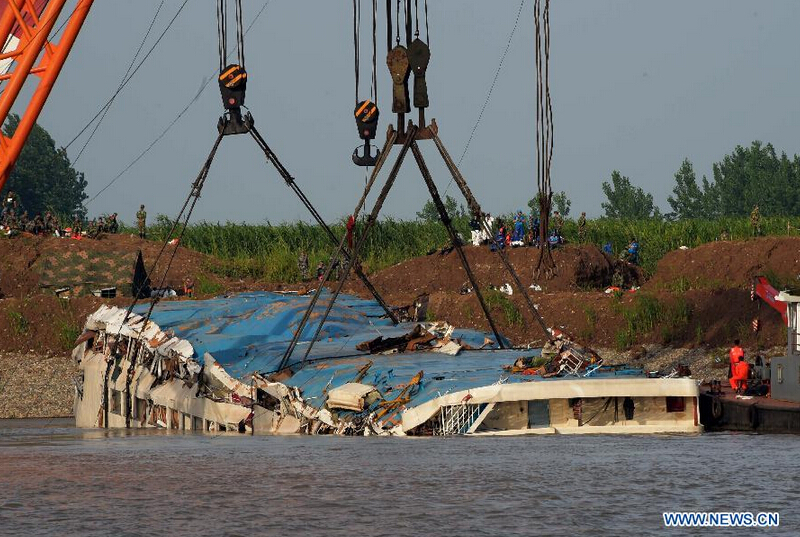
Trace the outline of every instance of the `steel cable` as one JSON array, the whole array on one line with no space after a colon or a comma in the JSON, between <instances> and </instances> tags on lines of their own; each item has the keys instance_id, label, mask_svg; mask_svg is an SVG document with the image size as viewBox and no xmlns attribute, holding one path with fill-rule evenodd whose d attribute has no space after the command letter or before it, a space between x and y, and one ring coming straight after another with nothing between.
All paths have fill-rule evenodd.
<instances>
[{"instance_id":1,"label":"steel cable","mask_svg":"<svg viewBox=\"0 0 800 537\"><path fill-rule=\"evenodd\" d=\"M245 68L245 46L244 37L243 12L241 0L236 0L236 20L238 52L238 56L239 64L243 70Z\"/></svg>"},{"instance_id":2,"label":"steel cable","mask_svg":"<svg viewBox=\"0 0 800 537\"><path fill-rule=\"evenodd\" d=\"M460 167L469 149L490 100L511 45L520 20L523 8L527 0L521 0L513 27L508 39L506 46L501 57L488 92L464 149L456 165ZM444 190L445 197L452 183L452 178ZM427 24L427 5L426 7L426 26Z\"/></svg>"},{"instance_id":3,"label":"steel cable","mask_svg":"<svg viewBox=\"0 0 800 537\"><path fill-rule=\"evenodd\" d=\"M353 31L354 53L355 94L355 100L356 106L358 106L359 100L360 70L360 0L353 0Z\"/></svg>"},{"instance_id":4,"label":"steel cable","mask_svg":"<svg viewBox=\"0 0 800 537\"><path fill-rule=\"evenodd\" d=\"M549 82L550 30L549 16L550 0L544 0L544 8L542 8L542 0L535 0L534 8L536 45L535 52L537 79L536 131L537 159L537 180L540 217L540 252L534 272L534 278L538 277L543 270L546 277L552 276L556 269L549 242L549 225L552 200L551 171L554 141L553 114Z\"/></svg>"},{"instance_id":5,"label":"steel cable","mask_svg":"<svg viewBox=\"0 0 800 537\"><path fill-rule=\"evenodd\" d=\"M218 36L219 64L219 71L221 74L224 70L227 57L227 4L226 0L217 0L217 14Z\"/></svg>"},{"instance_id":6,"label":"steel cable","mask_svg":"<svg viewBox=\"0 0 800 537\"><path fill-rule=\"evenodd\" d=\"M377 0L372 0L373 14L372 41L372 81L371 96L373 101L377 106L378 98L377 71L377 13L378 9L377 4Z\"/></svg>"},{"instance_id":7,"label":"steel cable","mask_svg":"<svg viewBox=\"0 0 800 537\"><path fill-rule=\"evenodd\" d=\"M73 138L63 149L67 149L86 131L103 112L123 89L130 82L157 47L170 29L189 1L185 0L184 1L166 27L152 46L130 75L118 89L100 109L94 116Z\"/></svg>"},{"instance_id":8,"label":"steel cable","mask_svg":"<svg viewBox=\"0 0 800 537\"><path fill-rule=\"evenodd\" d=\"M185 114L198 99L207 88L210 83L217 78L219 71L216 71L205 78L205 81L198 91L186 105L166 127L129 163L99 191L86 202L86 206L90 204L109 188L132 168L161 141L172 128ZM245 31L245 36L252 29L256 22L270 4L272 0L266 0Z\"/></svg>"},{"instance_id":9,"label":"steel cable","mask_svg":"<svg viewBox=\"0 0 800 537\"><path fill-rule=\"evenodd\" d=\"M78 154L72 162L73 167L78 162L101 125L110 109L116 97L119 93L123 86L142 50L152 30L160 12L164 4L164 0L162 0L159 5L139 46L126 71L121 80L117 90L103 112Z\"/></svg>"}]
</instances>

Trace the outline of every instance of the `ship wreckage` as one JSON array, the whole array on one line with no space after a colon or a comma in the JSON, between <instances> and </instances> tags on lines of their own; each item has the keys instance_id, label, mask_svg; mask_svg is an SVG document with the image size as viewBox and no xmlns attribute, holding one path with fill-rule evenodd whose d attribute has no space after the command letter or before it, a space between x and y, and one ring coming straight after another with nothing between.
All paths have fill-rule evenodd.
<instances>
[{"instance_id":1,"label":"ship wreckage","mask_svg":"<svg viewBox=\"0 0 800 537\"><path fill-rule=\"evenodd\" d=\"M218 136L152 266L167 266L150 306L135 306L144 286L134 285L134 301L130 308L101 307L89 317L73 354L80 367L75 408L78 427L159 427L171 430L252 432L265 434L468 435L548 433L649 433L698 431L698 385L690 378L649 378L641 370L603 366L597 355L550 331L499 243L493 245L514 287L549 342L544 349L514 349L500 334L462 247L464 243L450 218L419 144L432 142L468 206L471 217L488 237L495 237L489 221L439 135L437 121L425 119L429 101L426 72L432 55L427 43L427 7L404 0L405 25L387 9L387 66L393 82L392 107L397 122L388 126L383 148L373 153L378 126L377 85L377 3L373 3L372 99L360 99L357 74L354 116L363 147L352 154L355 165L372 168L362 195L348 218L347 233L339 238L328 226L256 128L252 114L243 112L247 79L241 0L235 1L237 64L228 64L226 0L217 1L220 73L219 86L225 111L218 121ZM178 246L166 263L160 259L170 241L177 244L185 231L223 138L249 134L271 165L307 209L335 250L313 296L260 293L241 294L209 300L158 301ZM361 271L359 259L407 157L416 165L492 334L443 325L400 320ZM549 253L547 227L551 196L552 119L548 83L549 1L535 1L535 16L543 21L544 35L537 29L537 145L542 255ZM350 274L359 277L375 301L340 295ZM385 163L390 170L369 211L366 202ZM534 273L555 271L552 256L541 257ZM330 294L324 314L314 310L323 294ZM426 41L420 39L419 16L425 21ZM336 266L344 268L337 281L330 275ZM411 117L412 106L419 112L416 121Z\"/></svg>"},{"instance_id":2,"label":"ship wreckage","mask_svg":"<svg viewBox=\"0 0 800 537\"><path fill-rule=\"evenodd\" d=\"M104 305L90 315L73 354L81 372L76 385L75 416L79 427L124 428L163 428L168 430L268 434L426 435L485 435L559 433L698 433L698 385L692 378L650 378L640 369L604 366L597 356L558 334L554 344L542 349L499 349L497 341L479 331L455 328L444 323L403 322L394 326L376 302L340 295L311 354L280 367L285 350L311 297L267 292L241 294L207 300L165 302L157 305L146 322L146 307L138 307L126 318L127 310ZM302 333L297 348L309 344L311 334Z\"/></svg>"}]
</instances>

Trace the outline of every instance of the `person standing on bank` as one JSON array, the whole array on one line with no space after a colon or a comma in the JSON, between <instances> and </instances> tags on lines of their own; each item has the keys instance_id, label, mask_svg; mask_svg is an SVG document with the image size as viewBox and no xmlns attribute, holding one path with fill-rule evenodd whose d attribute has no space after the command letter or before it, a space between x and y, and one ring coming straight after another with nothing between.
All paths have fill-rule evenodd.
<instances>
[{"instance_id":1,"label":"person standing on bank","mask_svg":"<svg viewBox=\"0 0 800 537\"><path fill-rule=\"evenodd\" d=\"M146 239L146 220L147 214L145 210L145 206L146 205L142 204L139 210L136 214L139 236L140 239Z\"/></svg>"},{"instance_id":2,"label":"person standing on bank","mask_svg":"<svg viewBox=\"0 0 800 537\"><path fill-rule=\"evenodd\" d=\"M729 366L729 371L728 378L732 377L735 371L736 364L739 362L744 360L744 351L740 345L740 340L736 339L734 342L734 346L730 349L729 354L730 361Z\"/></svg>"}]
</instances>

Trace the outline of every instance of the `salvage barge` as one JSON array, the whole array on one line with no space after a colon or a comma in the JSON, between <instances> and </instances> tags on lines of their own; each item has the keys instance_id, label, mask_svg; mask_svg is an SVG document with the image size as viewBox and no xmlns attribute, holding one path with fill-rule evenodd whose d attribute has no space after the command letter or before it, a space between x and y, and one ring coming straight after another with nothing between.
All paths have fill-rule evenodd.
<instances>
[{"instance_id":1,"label":"salvage barge","mask_svg":"<svg viewBox=\"0 0 800 537\"><path fill-rule=\"evenodd\" d=\"M174 430L215 432L234 431L259 434L480 435L563 433L700 433L697 381L689 378L648 378L641 370L572 363L568 345L552 361L542 357L542 349L499 349L494 340L475 330L457 329L443 323L402 323L394 327L376 302L340 296L311 355L304 361L297 358L281 371L276 370L310 297L266 292L241 294L201 301L162 302L156 306L147 325L143 326L146 309L138 308L125 320L126 310L105 305L90 315L73 354L81 373L76 383L75 415L77 427L124 428L157 427ZM314 326L301 335L299 349L308 344Z\"/></svg>"}]
</instances>

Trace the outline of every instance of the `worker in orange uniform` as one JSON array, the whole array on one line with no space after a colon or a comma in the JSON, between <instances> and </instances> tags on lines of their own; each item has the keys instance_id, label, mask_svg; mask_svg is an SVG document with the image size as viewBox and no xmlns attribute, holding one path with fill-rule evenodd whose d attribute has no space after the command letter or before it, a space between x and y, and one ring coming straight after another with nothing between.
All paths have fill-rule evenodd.
<instances>
[{"instance_id":1,"label":"worker in orange uniform","mask_svg":"<svg viewBox=\"0 0 800 537\"><path fill-rule=\"evenodd\" d=\"M730 349L729 354L730 360L729 373L728 377L730 380L731 387L736 390L738 385L737 372L737 363L744 361L744 351L740 345L740 340L736 339L734 342L734 346Z\"/></svg>"},{"instance_id":2,"label":"worker in orange uniform","mask_svg":"<svg viewBox=\"0 0 800 537\"><path fill-rule=\"evenodd\" d=\"M739 394L744 393L747 388L747 380L749 376L749 365L746 361L742 360L735 364L734 375L731 381L731 385L738 395Z\"/></svg>"},{"instance_id":3,"label":"worker in orange uniform","mask_svg":"<svg viewBox=\"0 0 800 537\"><path fill-rule=\"evenodd\" d=\"M735 371L734 364L744 359L744 351L740 345L740 340L736 339L734 341L734 345L729 352L730 362L729 379Z\"/></svg>"}]
</instances>

